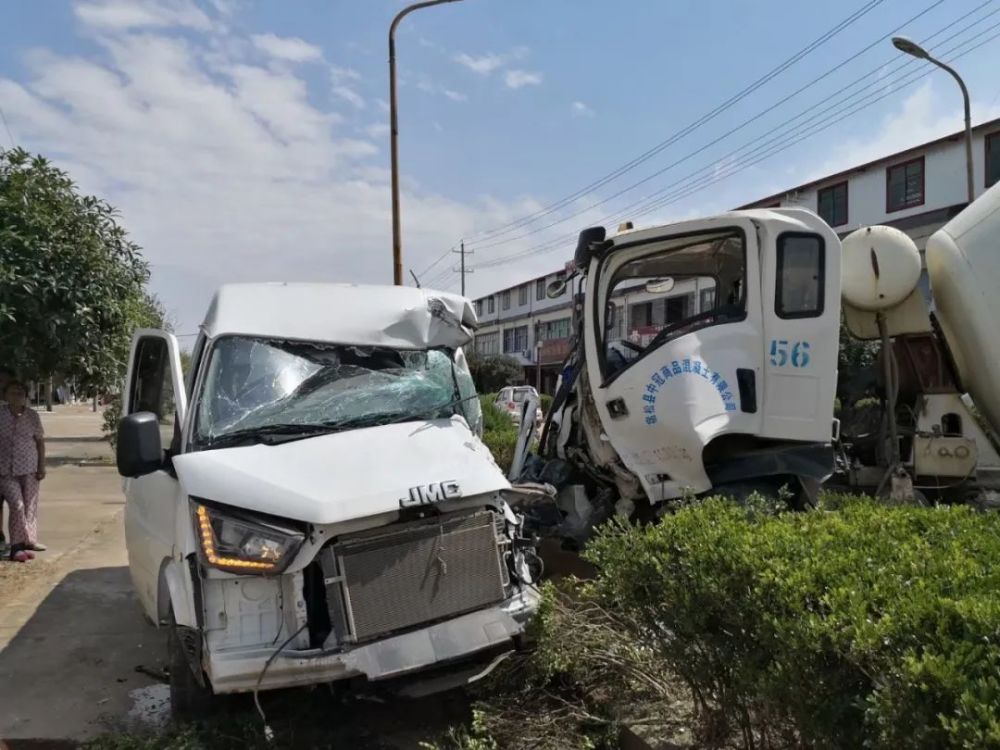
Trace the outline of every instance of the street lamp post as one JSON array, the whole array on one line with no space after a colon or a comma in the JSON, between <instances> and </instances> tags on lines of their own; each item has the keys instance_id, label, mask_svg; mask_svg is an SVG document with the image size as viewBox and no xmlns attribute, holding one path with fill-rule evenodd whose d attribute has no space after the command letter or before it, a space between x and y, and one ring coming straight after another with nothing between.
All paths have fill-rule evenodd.
<instances>
[{"instance_id":1,"label":"street lamp post","mask_svg":"<svg viewBox=\"0 0 1000 750\"><path fill-rule=\"evenodd\" d=\"M388 39L389 55L389 81L391 180L392 203L393 261L393 276L395 285L403 285L402 249L401 244L400 213L398 159L398 135L395 52L395 30L404 17L415 10L458 0L426 0L406 7L395 16L390 26Z\"/></svg>"},{"instance_id":2,"label":"street lamp post","mask_svg":"<svg viewBox=\"0 0 1000 750\"><path fill-rule=\"evenodd\" d=\"M931 56L928 51L915 42L905 37L893 37L892 42L895 47L902 52L918 59L926 60L946 71L953 77L960 87L963 97L964 105L967 188L968 202L971 203L974 199L974 184L972 150L971 117L971 110L969 94L966 85L961 77L953 68Z\"/></svg>"}]
</instances>

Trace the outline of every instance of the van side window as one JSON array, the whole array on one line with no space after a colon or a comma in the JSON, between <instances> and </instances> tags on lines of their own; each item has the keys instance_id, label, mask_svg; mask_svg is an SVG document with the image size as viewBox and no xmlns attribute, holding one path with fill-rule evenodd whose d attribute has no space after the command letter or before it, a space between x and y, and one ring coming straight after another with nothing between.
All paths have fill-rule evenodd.
<instances>
[{"instance_id":1,"label":"van side window","mask_svg":"<svg viewBox=\"0 0 1000 750\"><path fill-rule=\"evenodd\" d=\"M786 233L779 236L777 244L777 283L775 295L775 312L779 317L787 319L818 317L824 312L824 280L825 248L823 239L817 235L807 234Z\"/></svg>"}]
</instances>

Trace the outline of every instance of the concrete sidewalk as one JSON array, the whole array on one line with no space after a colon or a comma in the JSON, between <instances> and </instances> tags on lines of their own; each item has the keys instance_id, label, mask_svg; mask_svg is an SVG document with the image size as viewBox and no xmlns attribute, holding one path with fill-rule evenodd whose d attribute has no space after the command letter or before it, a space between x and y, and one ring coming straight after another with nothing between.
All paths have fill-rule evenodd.
<instances>
[{"instance_id":1,"label":"concrete sidewalk","mask_svg":"<svg viewBox=\"0 0 1000 750\"><path fill-rule=\"evenodd\" d=\"M0 676L0 740L45 739L87 740L110 726L121 726L138 704L166 695L164 686L134 669L138 666L162 670L165 647L163 633L146 624L131 591L121 517L123 502L120 479L112 464L110 448L100 435L101 416L84 407L68 406L41 415L47 435L48 477L42 484L40 504L40 537L50 548L28 564L0 563Z\"/></svg>"}]
</instances>

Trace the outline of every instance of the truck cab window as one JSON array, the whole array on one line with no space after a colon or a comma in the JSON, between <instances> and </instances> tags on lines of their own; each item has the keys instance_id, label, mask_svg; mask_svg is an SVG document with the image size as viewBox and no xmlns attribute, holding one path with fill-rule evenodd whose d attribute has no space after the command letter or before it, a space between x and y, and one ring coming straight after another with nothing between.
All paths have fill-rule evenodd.
<instances>
[{"instance_id":1,"label":"truck cab window","mask_svg":"<svg viewBox=\"0 0 1000 750\"><path fill-rule=\"evenodd\" d=\"M626 368L645 353L679 337L707 327L742 320L745 316L744 278L746 269L745 244L741 233L727 232L672 240L625 264L615 272L609 290L609 297L622 307L623 322L606 330L604 348L609 377Z\"/></svg>"},{"instance_id":2,"label":"truck cab window","mask_svg":"<svg viewBox=\"0 0 1000 750\"><path fill-rule=\"evenodd\" d=\"M818 235L789 233L779 236L777 244L777 285L775 295L775 314L784 319L818 317L824 312L824 242Z\"/></svg>"}]
</instances>

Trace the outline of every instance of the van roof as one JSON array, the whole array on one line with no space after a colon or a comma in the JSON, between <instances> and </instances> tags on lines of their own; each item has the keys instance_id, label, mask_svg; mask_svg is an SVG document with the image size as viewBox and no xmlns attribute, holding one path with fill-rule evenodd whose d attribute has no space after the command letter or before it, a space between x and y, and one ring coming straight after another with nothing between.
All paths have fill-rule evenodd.
<instances>
[{"instance_id":1,"label":"van roof","mask_svg":"<svg viewBox=\"0 0 1000 750\"><path fill-rule=\"evenodd\" d=\"M203 332L210 338L226 335L239 335L409 349L443 346L454 348L468 344L478 322L469 299L455 294L411 287L347 284L273 282L224 285L217 290L202 325Z\"/></svg>"}]
</instances>

